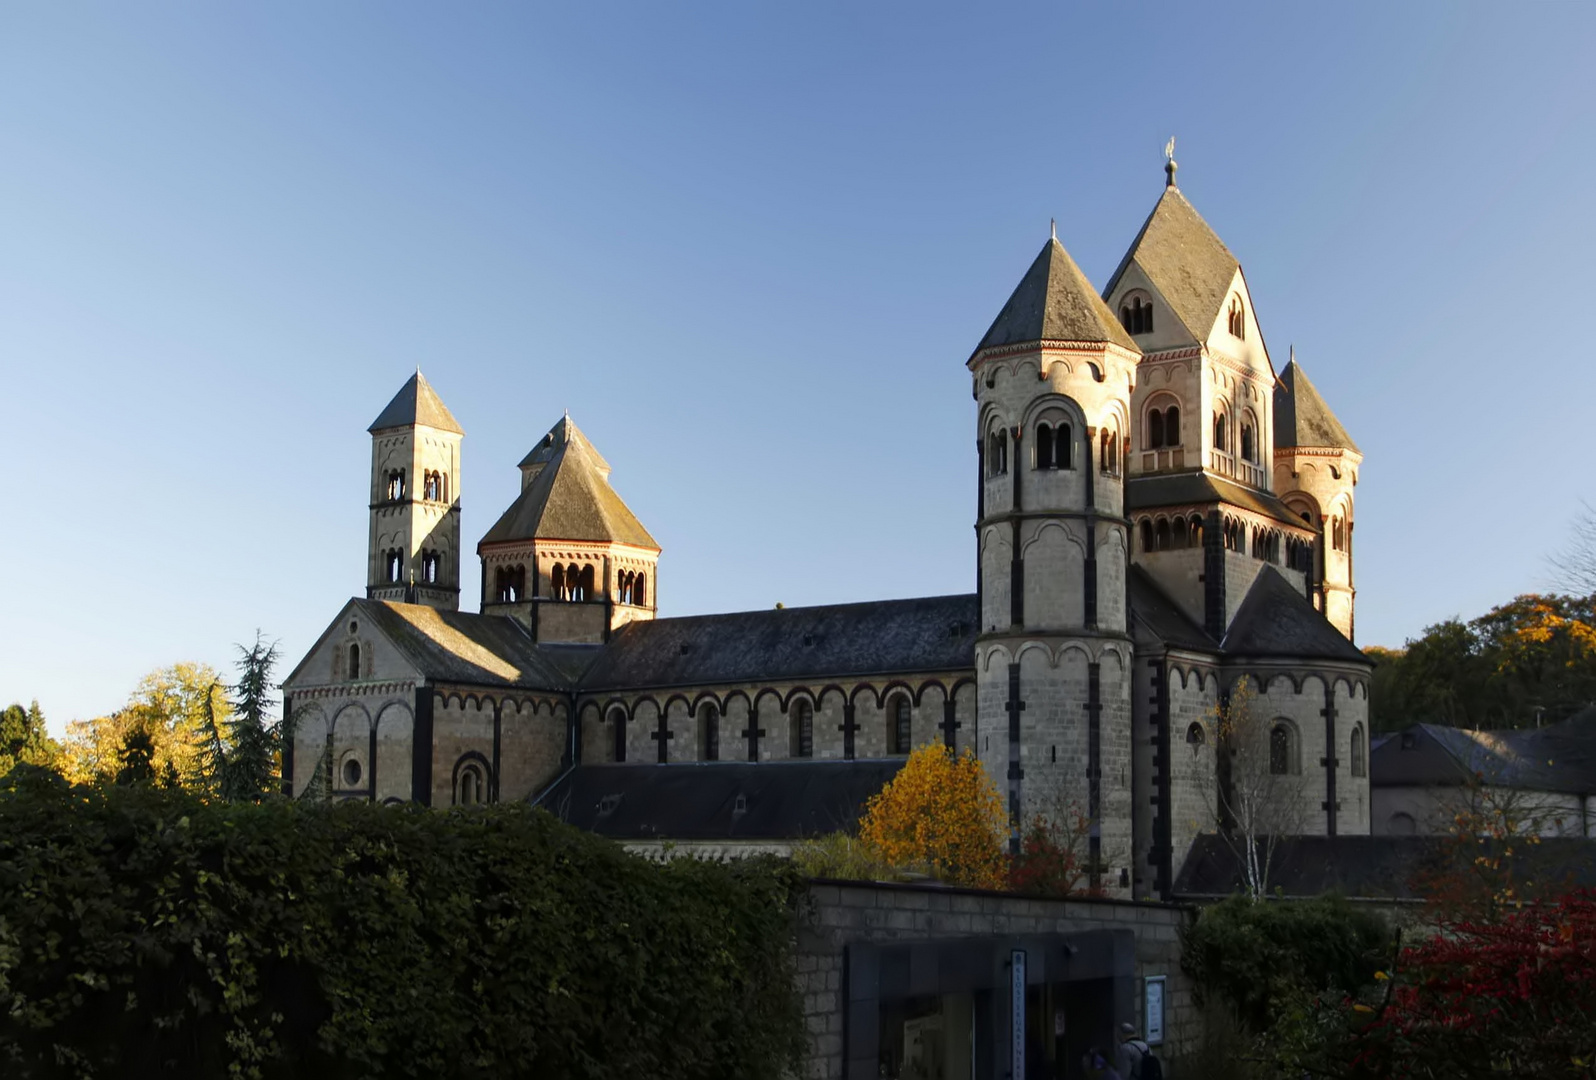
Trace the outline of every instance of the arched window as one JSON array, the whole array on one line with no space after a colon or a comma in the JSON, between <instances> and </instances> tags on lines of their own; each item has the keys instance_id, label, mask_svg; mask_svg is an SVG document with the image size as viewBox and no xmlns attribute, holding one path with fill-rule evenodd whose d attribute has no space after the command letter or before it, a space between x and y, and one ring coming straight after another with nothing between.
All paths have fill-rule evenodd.
<instances>
[{"instance_id":1,"label":"arched window","mask_svg":"<svg viewBox=\"0 0 1596 1080\"><path fill-rule=\"evenodd\" d=\"M643 572L638 572L633 583L633 604L637 606L647 606L646 576Z\"/></svg>"},{"instance_id":2,"label":"arched window","mask_svg":"<svg viewBox=\"0 0 1596 1080\"><path fill-rule=\"evenodd\" d=\"M1147 413L1147 448L1152 449L1164 448L1165 442L1164 419L1162 410L1153 409Z\"/></svg>"},{"instance_id":3,"label":"arched window","mask_svg":"<svg viewBox=\"0 0 1596 1080\"><path fill-rule=\"evenodd\" d=\"M1213 422L1213 441L1215 450L1222 453L1228 453L1226 417L1221 414L1215 414Z\"/></svg>"},{"instance_id":4,"label":"arched window","mask_svg":"<svg viewBox=\"0 0 1596 1080\"><path fill-rule=\"evenodd\" d=\"M397 501L403 499L405 495L405 470L392 470L387 473L385 493L388 501Z\"/></svg>"},{"instance_id":5,"label":"arched window","mask_svg":"<svg viewBox=\"0 0 1596 1080\"><path fill-rule=\"evenodd\" d=\"M631 604L631 572L622 570L618 572L616 577L615 596L618 603Z\"/></svg>"},{"instance_id":6,"label":"arched window","mask_svg":"<svg viewBox=\"0 0 1596 1080\"><path fill-rule=\"evenodd\" d=\"M1366 757L1366 750L1362 725L1355 725L1351 734L1350 756L1351 776L1360 778L1367 776Z\"/></svg>"},{"instance_id":7,"label":"arched window","mask_svg":"<svg viewBox=\"0 0 1596 1080\"><path fill-rule=\"evenodd\" d=\"M1140 528L1142 544L1142 550L1145 552L1150 552L1154 550L1154 535L1152 523L1150 519L1143 519L1140 524Z\"/></svg>"},{"instance_id":8,"label":"arched window","mask_svg":"<svg viewBox=\"0 0 1596 1080\"><path fill-rule=\"evenodd\" d=\"M906 755L910 752L912 743L911 708L909 699L905 696L898 696L893 699L890 707L891 725L889 743L890 753L896 755Z\"/></svg>"},{"instance_id":9,"label":"arched window","mask_svg":"<svg viewBox=\"0 0 1596 1080\"><path fill-rule=\"evenodd\" d=\"M806 699L800 699L793 703L791 714L791 756L795 758L813 758L813 712L811 704Z\"/></svg>"},{"instance_id":10,"label":"arched window","mask_svg":"<svg viewBox=\"0 0 1596 1080\"><path fill-rule=\"evenodd\" d=\"M720 716L716 705L706 703L699 708L700 760L713 762L719 760L719 726Z\"/></svg>"},{"instance_id":11,"label":"arched window","mask_svg":"<svg viewBox=\"0 0 1596 1080\"><path fill-rule=\"evenodd\" d=\"M1180 427L1180 411L1178 406L1171 406L1165 411L1164 424L1164 434L1166 444L1171 447L1179 446L1183 442Z\"/></svg>"},{"instance_id":12,"label":"arched window","mask_svg":"<svg viewBox=\"0 0 1596 1080\"><path fill-rule=\"evenodd\" d=\"M1008 468L1008 438L1006 430L997 427L988 435L988 443L987 462L989 475L994 477L1007 474Z\"/></svg>"},{"instance_id":13,"label":"arched window","mask_svg":"<svg viewBox=\"0 0 1596 1080\"><path fill-rule=\"evenodd\" d=\"M424 499L430 501L441 501L442 497L440 474L434 471L428 470L424 472Z\"/></svg>"},{"instance_id":14,"label":"arched window","mask_svg":"<svg viewBox=\"0 0 1596 1080\"><path fill-rule=\"evenodd\" d=\"M1053 430L1051 425L1044 423L1037 426L1035 446L1036 468L1041 469L1049 469L1054 468L1054 453Z\"/></svg>"},{"instance_id":15,"label":"arched window","mask_svg":"<svg viewBox=\"0 0 1596 1080\"><path fill-rule=\"evenodd\" d=\"M1100 471L1105 474L1115 475L1119 472L1118 451L1118 435L1115 429L1105 426L1100 430L1100 451L1099 455Z\"/></svg>"},{"instance_id":16,"label":"arched window","mask_svg":"<svg viewBox=\"0 0 1596 1080\"><path fill-rule=\"evenodd\" d=\"M500 567L495 572L495 594L498 602L505 603L518 602L525 594L525 568L520 566L515 567Z\"/></svg>"},{"instance_id":17,"label":"arched window","mask_svg":"<svg viewBox=\"0 0 1596 1080\"><path fill-rule=\"evenodd\" d=\"M1186 530L1186 522L1184 518L1175 518L1171 524L1170 545L1172 549L1181 549L1188 546Z\"/></svg>"},{"instance_id":18,"label":"arched window","mask_svg":"<svg viewBox=\"0 0 1596 1080\"><path fill-rule=\"evenodd\" d=\"M1155 534L1155 550L1167 550L1171 547L1170 536L1170 527L1167 519L1160 518L1156 523Z\"/></svg>"},{"instance_id":19,"label":"arched window","mask_svg":"<svg viewBox=\"0 0 1596 1080\"><path fill-rule=\"evenodd\" d=\"M588 601L593 599L595 595L594 585L595 575L593 566L589 564L582 567L576 582L576 586L571 599L578 601Z\"/></svg>"},{"instance_id":20,"label":"arched window","mask_svg":"<svg viewBox=\"0 0 1596 1080\"><path fill-rule=\"evenodd\" d=\"M1126 297L1120 309L1120 317L1123 327L1133 335L1151 332L1153 328L1153 315L1151 302L1138 293L1133 293Z\"/></svg>"},{"instance_id":21,"label":"arched window","mask_svg":"<svg viewBox=\"0 0 1596 1080\"><path fill-rule=\"evenodd\" d=\"M479 764L474 761L461 766L457 773L455 797L455 804L462 806L479 805L488 801L487 786L484 774Z\"/></svg>"},{"instance_id":22,"label":"arched window","mask_svg":"<svg viewBox=\"0 0 1596 1080\"><path fill-rule=\"evenodd\" d=\"M1241 428L1241 457L1248 462L1256 462L1256 443L1255 428L1250 419L1244 419Z\"/></svg>"},{"instance_id":23,"label":"arched window","mask_svg":"<svg viewBox=\"0 0 1596 1080\"><path fill-rule=\"evenodd\" d=\"M1277 722L1271 726L1269 734L1269 772L1274 775L1293 775L1298 773L1296 740L1295 733L1290 726L1282 722Z\"/></svg>"},{"instance_id":24,"label":"arched window","mask_svg":"<svg viewBox=\"0 0 1596 1080\"><path fill-rule=\"evenodd\" d=\"M440 556L436 552L424 550L422 556L422 582L434 585L439 579Z\"/></svg>"},{"instance_id":25,"label":"arched window","mask_svg":"<svg viewBox=\"0 0 1596 1080\"><path fill-rule=\"evenodd\" d=\"M1186 734L1186 741L1194 756L1200 753L1206 742L1206 733L1202 723L1194 722L1188 726Z\"/></svg>"},{"instance_id":26,"label":"arched window","mask_svg":"<svg viewBox=\"0 0 1596 1080\"><path fill-rule=\"evenodd\" d=\"M1229 303L1228 316L1228 329L1230 334L1239 339L1245 339L1245 311L1244 306L1239 296L1232 296Z\"/></svg>"},{"instance_id":27,"label":"arched window","mask_svg":"<svg viewBox=\"0 0 1596 1080\"><path fill-rule=\"evenodd\" d=\"M1191 547L1201 547L1203 542L1203 519L1198 515L1194 514L1190 519L1188 531L1188 542Z\"/></svg>"},{"instance_id":28,"label":"arched window","mask_svg":"<svg viewBox=\"0 0 1596 1080\"><path fill-rule=\"evenodd\" d=\"M1345 529L1344 520L1338 515L1332 519L1332 549L1339 551L1345 550Z\"/></svg>"},{"instance_id":29,"label":"arched window","mask_svg":"<svg viewBox=\"0 0 1596 1080\"><path fill-rule=\"evenodd\" d=\"M386 578L389 583L400 583L402 579L403 557L401 551L391 548L386 554Z\"/></svg>"},{"instance_id":30,"label":"arched window","mask_svg":"<svg viewBox=\"0 0 1596 1080\"><path fill-rule=\"evenodd\" d=\"M1398 812L1391 815L1388 821L1387 832L1393 835L1414 835L1417 831L1417 824L1413 816L1404 812Z\"/></svg>"},{"instance_id":31,"label":"arched window","mask_svg":"<svg viewBox=\"0 0 1596 1080\"><path fill-rule=\"evenodd\" d=\"M613 731L612 756L611 760L616 763L625 763L627 754L627 744L626 733L627 721L625 711L619 706L610 711L609 717Z\"/></svg>"},{"instance_id":32,"label":"arched window","mask_svg":"<svg viewBox=\"0 0 1596 1080\"><path fill-rule=\"evenodd\" d=\"M351 680L358 680L361 676L361 650L358 643L351 643L349 647L348 658L349 664L347 677Z\"/></svg>"}]
</instances>

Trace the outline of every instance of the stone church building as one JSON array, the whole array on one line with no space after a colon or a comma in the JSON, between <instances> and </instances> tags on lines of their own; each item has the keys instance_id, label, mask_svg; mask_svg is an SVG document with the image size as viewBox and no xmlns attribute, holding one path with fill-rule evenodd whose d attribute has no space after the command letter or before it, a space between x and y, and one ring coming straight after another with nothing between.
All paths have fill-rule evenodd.
<instances>
[{"instance_id":1,"label":"stone church building","mask_svg":"<svg viewBox=\"0 0 1596 1080\"><path fill-rule=\"evenodd\" d=\"M660 546L610 484L611 466L568 417L558 420L520 462L521 492L477 544L482 609L459 611L460 576L468 571L460 534L461 427L418 371L373 422L366 595L347 601L283 686L295 729L282 766L290 793L444 806L533 799L576 823L636 843L770 846L845 826L913 748L934 739L977 752L1004 793L1014 820L1070 805L1090 815L1099 882L1114 896L1166 897L1197 832L1214 829L1224 764L1216 752L1215 709L1246 678L1271 771L1288 777L1303 812L1290 831L1324 835L1369 833L1368 661L1354 645L1353 510L1361 453L1294 359L1276 374L1241 265L1177 187L1171 161L1164 191L1101 294L1054 237L1048 240L966 362L971 377L978 577L971 594L657 619Z\"/></svg>"}]
</instances>

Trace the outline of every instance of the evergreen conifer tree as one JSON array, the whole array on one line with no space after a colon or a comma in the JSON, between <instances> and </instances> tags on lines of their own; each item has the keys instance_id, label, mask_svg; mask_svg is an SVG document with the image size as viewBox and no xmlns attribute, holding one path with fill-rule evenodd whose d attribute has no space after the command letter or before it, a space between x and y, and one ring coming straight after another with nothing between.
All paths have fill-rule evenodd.
<instances>
[{"instance_id":1,"label":"evergreen conifer tree","mask_svg":"<svg viewBox=\"0 0 1596 1080\"><path fill-rule=\"evenodd\" d=\"M281 723L271 718L271 712L277 703L271 692L271 679L279 656L277 643L266 643L259 632L251 647L238 646L239 681L231 687L232 714L227 733L228 746L220 764L219 791L227 801L258 801L277 790L281 732Z\"/></svg>"}]
</instances>

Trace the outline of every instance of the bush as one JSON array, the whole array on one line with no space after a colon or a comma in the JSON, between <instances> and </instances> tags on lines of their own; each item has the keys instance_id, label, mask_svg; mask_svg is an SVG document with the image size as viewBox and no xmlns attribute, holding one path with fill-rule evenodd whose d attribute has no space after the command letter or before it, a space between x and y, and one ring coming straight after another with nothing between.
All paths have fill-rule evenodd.
<instances>
[{"instance_id":1,"label":"bush","mask_svg":"<svg viewBox=\"0 0 1596 1080\"><path fill-rule=\"evenodd\" d=\"M22 769L0 784L0 1074L13 1077L176 1075L186 1077L776 1077L796 1063L803 1041L791 959L797 875L781 860L651 863L537 811L511 806L450 813L349 803L329 807L274 801L259 805L208 805L187 794L148 788L76 788L41 770Z\"/></svg>"},{"instance_id":2,"label":"bush","mask_svg":"<svg viewBox=\"0 0 1596 1080\"><path fill-rule=\"evenodd\" d=\"M878 852L848 833L836 832L801 842L793 849L793 861L798 871L806 877L869 881L899 881L905 878L905 868L895 867L883 859Z\"/></svg>"},{"instance_id":3,"label":"bush","mask_svg":"<svg viewBox=\"0 0 1596 1080\"><path fill-rule=\"evenodd\" d=\"M1334 991L1345 997L1374 982L1376 973L1388 962L1392 937L1380 916L1357 909L1342 897L1328 896L1306 901L1254 901L1235 896L1203 909L1198 919L1182 931L1182 970L1193 979L1199 1003L1217 1002L1231 1009L1248 1030L1258 1034L1277 1022L1279 1009L1302 992Z\"/></svg>"}]
</instances>

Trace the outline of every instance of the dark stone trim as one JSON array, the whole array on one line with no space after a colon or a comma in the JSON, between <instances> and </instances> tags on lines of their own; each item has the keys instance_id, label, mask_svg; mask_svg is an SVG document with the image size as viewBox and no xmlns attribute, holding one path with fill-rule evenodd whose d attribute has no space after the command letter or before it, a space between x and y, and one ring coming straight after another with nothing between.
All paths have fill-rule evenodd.
<instances>
[{"instance_id":1,"label":"dark stone trim","mask_svg":"<svg viewBox=\"0 0 1596 1080\"><path fill-rule=\"evenodd\" d=\"M1083 459L1085 468L1086 548L1084 563L1084 625L1094 629L1098 621L1098 569L1096 545L1096 534L1095 491L1097 479L1094 467L1093 448L1097 429L1087 428L1084 443Z\"/></svg>"},{"instance_id":2,"label":"dark stone trim","mask_svg":"<svg viewBox=\"0 0 1596 1080\"><path fill-rule=\"evenodd\" d=\"M1154 890L1161 899L1168 900L1173 886L1172 805L1173 740L1169 685L1168 660L1149 661L1154 682L1153 721L1154 771L1157 788L1157 805L1154 818L1153 857L1156 869Z\"/></svg>"},{"instance_id":3,"label":"dark stone trim","mask_svg":"<svg viewBox=\"0 0 1596 1080\"><path fill-rule=\"evenodd\" d=\"M1221 832L1231 834L1237 825L1231 809L1234 796L1232 781L1232 772L1234 748L1232 735L1227 731L1224 721L1228 716L1231 703L1231 695L1229 687L1222 684L1217 703L1217 714L1221 722L1217 724L1216 751L1216 783L1218 790L1219 827Z\"/></svg>"},{"instance_id":4,"label":"dark stone trim","mask_svg":"<svg viewBox=\"0 0 1596 1080\"><path fill-rule=\"evenodd\" d=\"M1218 509L1209 511L1203 533L1204 563L1204 630L1217 642L1223 640L1225 629L1225 554L1223 530L1224 526L1223 517Z\"/></svg>"},{"instance_id":5,"label":"dark stone trim","mask_svg":"<svg viewBox=\"0 0 1596 1080\"><path fill-rule=\"evenodd\" d=\"M434 695L429 687L424 686L416 688L414 735L412 745L412 800L424 806L432 806L433 735L434 717Z\"/></svg>"},{"instance_id":6,"label":"dark stone trim","mask_svg":"<svg viewBox=\"0 0 1596 1080\"><path fill-rule=\"evenodd\" d=\"M1091 823L1089 829L1090 884L1095 891L1101 884L1102 866L1101 810L1102 806L1101 761L1102 748L1100 662L1090 662L1088 666L1088 699L1084 707L1088 721L1088 814Z\"/></svg>"},{"instance_id":7,"label":"dark stone trim","mask_svg":"<svg viewBox=\"0 0 1596 1080\"><path fill-rule=\"evenodd\" d=\"M837 728L843 734L844 759L853 760L856 754L856 744L855 737L860 727L856 719L856 706L851 698L844 701L843 708L843 723Z\"/></svg>"},{"instance_id":8,"label":"dark stone trim","mask_svg":"<svg viewBox=\"0 0 1596 1080\"><path fill-rule=\"evenodd\" d=\"M1022 784L1024 773L1021 763L1021 728L1020 715L1027 707L1020 697L1021 684L1019 663L1010 663L1008 667L1008 699L1005 707L1009 718L1008 729L1009 736L1007 780L1010 827L1009 845L1011 854L1018 854L1021 823Z\"/></svg>"},{"instance_id":9,"label":"dark stone trim","mask_svg":"<svg viewBox=\"0 0 1596 1080\"><path fill-rule=\"evenodd\" d=\"M368 801L375 802L378 782L377 770L378 760L378 737L375 723L371 725L368 737Z\"/></svg>"},{"instance_id":10,"label":"dark stone trim","mask_svg":"<svg viewBox=\"0 0 1596 1080\"><path fill-rule=\"evenodd\" d=\"M489 779L490 784L489 801L495 803L499 802L499 773L502 757L502 699L494 700L492 755Z\"/></svg>"},{"instance_id":11,"label":"dark stone trim","mask_svg":"<svg viewBox=\"0 0 1596 1080\"><path fill-rule=\"evenodd\" d=\"M748 702L748 726L738 734L747 741L748 761L754 763L759 762L759 739L766 735L765 730L758 726L758 703L756 698Z\"/></svg>"},{"instance_id":12,"label":"dark stone trim","mask_svg":"<svg viewBox=\"0 0 1596 1080\"><path fill-rule=\"evenodd\" d=\"M957 751L957 730L962 727L962 723L956 718L957 704L954 696L950 693L945 697L943 719L940 726L943 735L944 745L951 751Z\"/></svg>"},{"instance_id":13,"label":"dark stone trim","mask_svg":"<svg viewBox=\"0 0 1596 1080\"><path fill-rule=\"evenodd\" d=\"M1327 835L1333 837L1337 835L1338 800L1337 795L1336 773L1338 761L1337 755L1336 720L1338 712L1335 705L1335 683L1333 679L1325 679L1325 707L1321 712L1325 722L1325 741L1326 753L1322 761L1326 774L1326 799L1324 804L1327 820Z\"/></svg>"}]
</instances>

